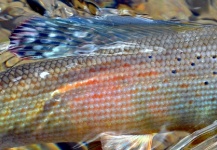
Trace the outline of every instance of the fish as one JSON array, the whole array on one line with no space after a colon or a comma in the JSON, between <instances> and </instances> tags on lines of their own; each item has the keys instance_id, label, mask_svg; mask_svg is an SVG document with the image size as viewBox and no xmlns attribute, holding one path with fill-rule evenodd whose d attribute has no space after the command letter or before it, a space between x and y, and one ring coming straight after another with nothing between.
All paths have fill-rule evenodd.
<instances>
[{"instance_id":1,"label":"fish","mask_svg":"<svg viewBox=\"0 0 217 150\"><path fill-rule=\"evenodd\" d=\"M10 46L9 51L24 59L34 59L35 62L19 65L0 73L0 150L34 143L79 142L84 145L89 142L101 140L105 149L106 141L114 147L120 137L127 139L140 139L140 136L145 136L145 148L150 149L151 142L156 133L168 131L183 131L193 132L209 125L217 119L217 62L217 26L146 19L141 17L119 16L113 16L82 17L75 16L67 19L53 19L34 17L25 21L12 32L10 39ZM121 139L119 144L126 148L126 141Z\"/></svg>"}]
</instances>

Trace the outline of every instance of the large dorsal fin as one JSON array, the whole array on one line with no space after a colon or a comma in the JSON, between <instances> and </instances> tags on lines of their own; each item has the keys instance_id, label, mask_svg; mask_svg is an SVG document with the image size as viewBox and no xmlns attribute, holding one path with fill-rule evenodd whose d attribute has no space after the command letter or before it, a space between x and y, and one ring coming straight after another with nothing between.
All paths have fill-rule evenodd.
<instances>
[{"instance_id":1,"label":"large dorsal fin","mask_svg":"<svg viewBox=\"0 0 217 150\"><path fill-rule=\"evenodd\" d=\"M20 57L39 59L44 58L55 58L67 56L88 55L97 51L104 47L122 43L128 43L129 41L138 40L150 36L156 36L162 34L175 34L182 31L191 30L200 27L199 25L186 24L176 23L177 22L157 21L151 20L138 17L122 16L111 16L91 17L87 18L83 17L76 17L78 16L65 19L51 19L34 17L26 21L16 28L11 35L10 39L11 41L9 50L14 53Z\"/></svg>"}]
</instances>

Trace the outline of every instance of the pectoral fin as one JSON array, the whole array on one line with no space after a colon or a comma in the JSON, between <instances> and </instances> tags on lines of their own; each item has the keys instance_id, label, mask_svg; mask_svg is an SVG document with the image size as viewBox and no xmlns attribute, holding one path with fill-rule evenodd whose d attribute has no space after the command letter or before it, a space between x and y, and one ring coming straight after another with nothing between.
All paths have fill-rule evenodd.
<instances>
[{"instance_id":1,"label":"pectoral fin","mask_svg":"<svg viewBox=\"0 0 217 150\"><path fill-rule=\"evenodd\" d=\"M138 150L147 149L147 150L151 149L152 141L154 135L153 134L143 135L110 135L105 133L105 134L101 136L102 149L105 150L131 150L135 149Z\"/></svg>"},{"instance_id":2,"label":"pectoral fin","mask_svg":"<svg viewBox=\"0 0 217 150\"><path fill-rule=\"evenodd\" d=\"M101 143L102 145L102 149L105 150L130 150L153 150L151 149L158 150L163 150L168 148L172 145L176 143L181 139L189 135L189 133L182 131L176 131L172 132L167 132L155 134L137 135L118 135L107 133L102 134L100 138Z\"/></svg>"}]
</instances>

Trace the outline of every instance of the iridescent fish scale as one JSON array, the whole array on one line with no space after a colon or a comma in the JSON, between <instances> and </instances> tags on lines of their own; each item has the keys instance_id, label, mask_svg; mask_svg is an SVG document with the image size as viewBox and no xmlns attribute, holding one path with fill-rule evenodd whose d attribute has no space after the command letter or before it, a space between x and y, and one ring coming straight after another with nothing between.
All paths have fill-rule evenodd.
<instances>
[{"instance_id":1,"label":"iridescent fish scale","mask_svg":"<svg viewBox=\"0 0 217 150\"><path fill-rule=\"evenodd\" d=\"M139 39L126 40L122 47L118 44L101 47L93 53L95 55L80 55L54 59L28 64L20 65L0 74L0 90L1 94L0 101L0 120L1 125L0 132L0 138L1 148L11 147L30 143L53 142L80 141L90 140L100 133L112 131L121 134L144 134L158 132L163 126L170 130L177 130L182 129L188 131L192 131L205 126L217 119L217 83L217 73L216 53L217 43L217 26L204 26L185 31L150 35Z\"/></svg>"}]
</instances>

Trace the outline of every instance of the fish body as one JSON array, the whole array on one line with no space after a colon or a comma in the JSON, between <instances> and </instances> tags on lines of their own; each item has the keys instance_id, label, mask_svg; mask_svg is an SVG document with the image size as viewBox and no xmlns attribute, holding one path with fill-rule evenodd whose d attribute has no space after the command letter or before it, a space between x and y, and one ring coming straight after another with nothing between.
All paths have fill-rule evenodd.
<instances>
[{"instance_id":1,"label":"fish body","mask_svg":"<svg viewBox=\"0 0 217 150\"><path fill-rule=\"evenodd\" d=\"M0 149L24 145L31 143L56 142L73 142L87 141L96 137L102 133L109 132L120 134L147 134L161 131L162 128L169 130L177 130L194 131L212 123L217 117L217 57L217 26L187 26L187 30L184 26L173 25L167 28L163 26L158 32L139 30L143 29L144 25L137 22L134 24L117 24L109 29L116 32L113 36L115 40L108 36L106 41L93 42L97 48L93 51L86 53L74 53L77 49L68 43L67 44L73 47L69 56L53 58L53 53L51 59L42 60L34 63L24 64L10 69L0 74ZM49 55L43 55L47 52L53 52L53 47L57 46L53 43L48 44L46 49L41 49L39 53L33 46L39 44L34 40L25 43L21 41L30 37L24 36L27 31L35 34L34 25L28 26L24 24L11 35L11 51L23 57L33 57L33 54L40 58L45 58ZM108 26L95 23L90 25L96 33L92 34L100 39L100 31L106 30L95 30L94 26L99 27L106 27ZM84 36L76 39L78 44L85 45L90 44ZM31 50L35 52L27 53L18 53L24 50ZM60 36L51 39L57 43ZM50 34L39 36L38 38L43 38ZM142 28L130 28L135 25ZM61 30L57 30L62 37ZM141 35L136 38L135 33ZM178 26L182 30L176 30ZM129 37L124 37L125 33ZM43 46L47 44L39 43ZM102 39L107 38L104 35ZM75 27L75 25L69 25Z\"/></svg>"}]
</instances>

